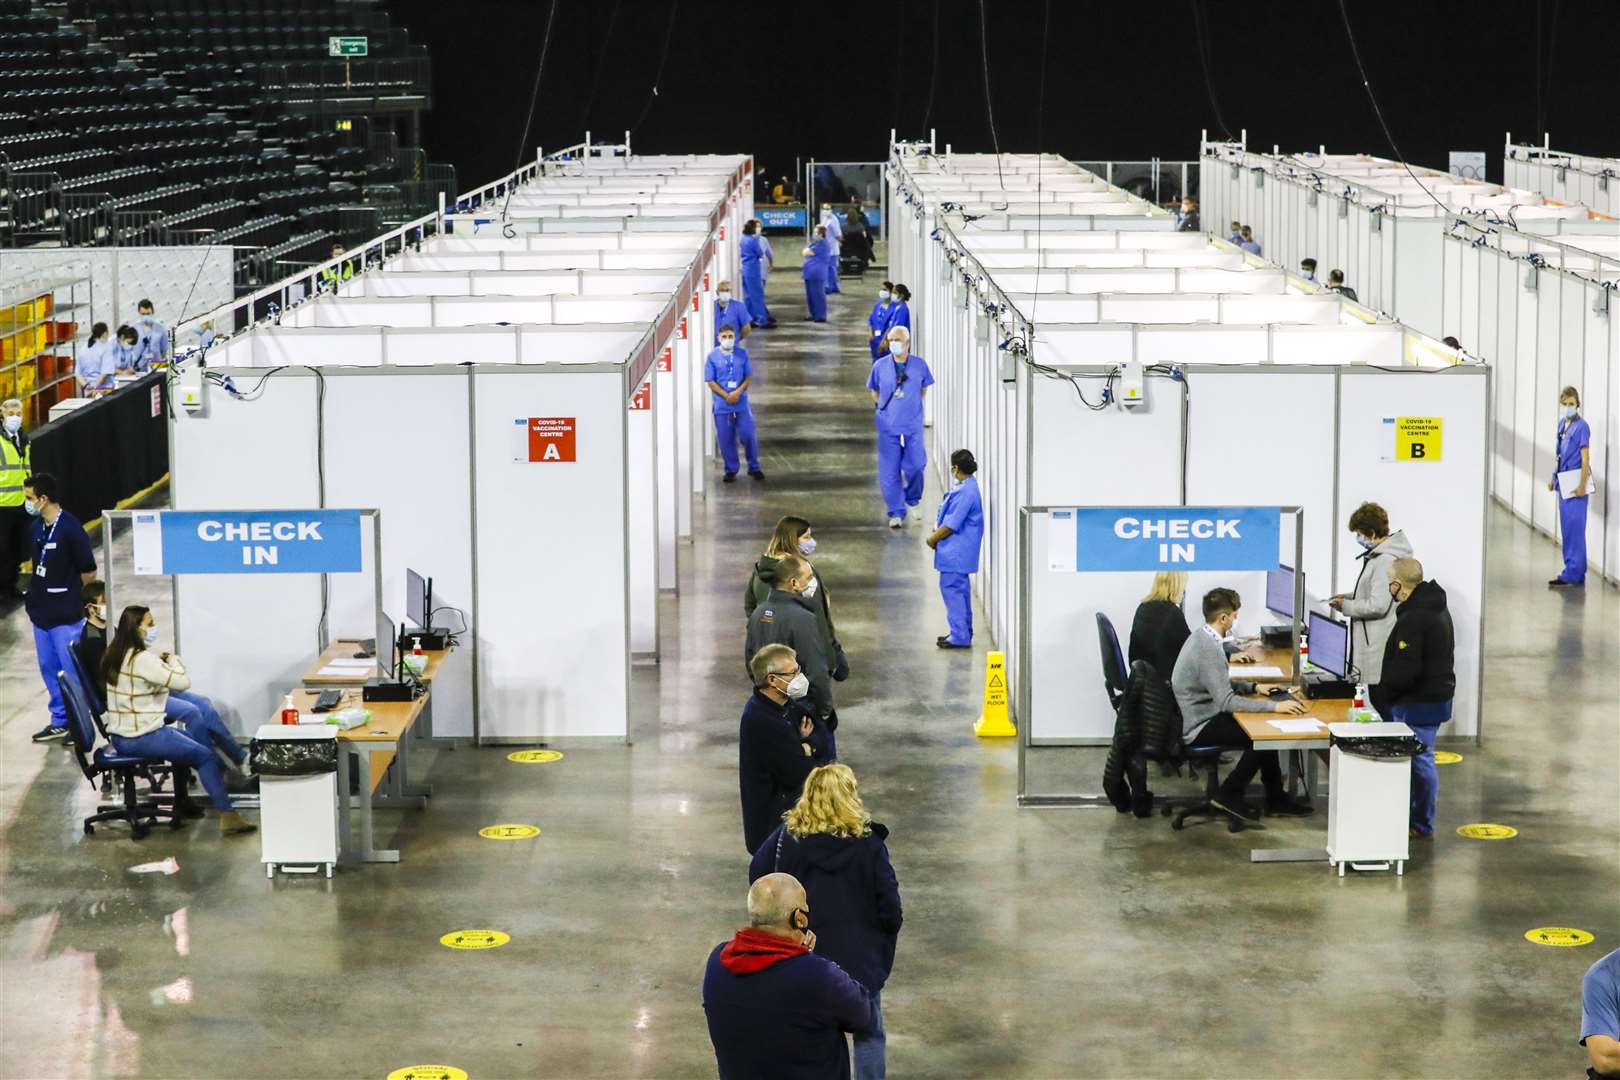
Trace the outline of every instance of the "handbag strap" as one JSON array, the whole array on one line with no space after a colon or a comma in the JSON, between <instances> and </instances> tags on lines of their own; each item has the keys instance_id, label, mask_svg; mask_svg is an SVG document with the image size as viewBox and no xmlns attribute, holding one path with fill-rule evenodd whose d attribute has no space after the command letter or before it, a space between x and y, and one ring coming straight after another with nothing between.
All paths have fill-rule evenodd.
<instances>
[{"instance_id":1,"label":"handbag strap","mask_svg":"<svg viewBox=\"0 0 1620 1080\"><path fill-rule=\"evenodd\" d=\"M775 860L773 868L774 872L780 872L780 862L785 831L785 825L778 828L778 837L775 849Z\"/></svg>"}]
</instances>

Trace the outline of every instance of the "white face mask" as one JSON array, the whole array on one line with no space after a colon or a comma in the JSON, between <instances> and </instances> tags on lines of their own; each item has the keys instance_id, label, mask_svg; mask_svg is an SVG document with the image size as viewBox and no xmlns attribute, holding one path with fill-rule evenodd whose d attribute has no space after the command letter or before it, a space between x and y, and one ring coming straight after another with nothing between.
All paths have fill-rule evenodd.
<instances>
[{"instance_id":1,"label":"white face mask","mask_svg":"<svg viewBox=\"0 0 1620 1080\"><path fill-rule=\"evenodd\" d=\"M877 295L881 302L888 302L891 297L891 293L887 290L879 290Z\"/></svg>"},{"instance_id":2,"label":"white face mask","mask_svg":"<svg viewBox=\"0 0 1620 1080\"><path fill-rule=\"evenodd\" d=\"M903 358L909 353L909 343L905 341L891 341L889 346L891 355L898 359Z\"/></svg>"},{"instance_id":3,"label":"white face mask","mask_svg":"<svg viewBox=\"0 0 1620 1080\"><path fill-rule=\"evenodd\" d=\"M155 625L146 629L143 635L145 643L148 647L154 646L158 640L158 631Z\"/></svg>"},{"instance_id":4,"label":"white face mask","mask_svg":"<svg viewBox=\"0 0 1620 1080\"><path fill-rule=\"evenodd\" d=\"M807 599L813 599L819 590L819 580L813 577L801 592L800 595Z\"/></svg>"},{"instance_id":5,"label":"white face mask","mask_svg":"<svg viewBox=\"0 0 1620 1080\"><path fill-rule=\"evenodd\" d=\"M724 290L717 292L717 299L722 304L727 304L731 299L731 292Z\"/></svg>"},{"instance_id":6,"label":"white face mask","mask_svg":"<svg viewBox=\"0 0 1620 1080\"><path fill-rule=\"evenodd\" d=\"M92 610L96 619L101 622L105 623L107 616L107 607L104 603L99 605L92 605Z\"/></svg>"},{"instance_id":7,"label":"white face mask","mask_svg":"<svg viewBox=\"0 0 1620 1080\"><path fill-rule=\"evenodd\" d=\"M1564 405L1562 408L1562 414L1565 419L1573 419L1578 415L1579 409L1577 405ZM8 426L11 420L8 417Z\"/></svg>"},{"instance_id":8,"label":"white face mask","mask_svg":"<svg viewBox=\"0 0 1620 1080\"><path fill-rule=\"evenodd\" d=\"M26 499L23 504L26 513L30 516L40 516L42 512L42 508L37 501Z\"/></svg>"},{"instance_id":9,"label":"white face mask","mask_svg":"<svg viewBox=\"0 0 1620 1080\"><path fill-rule=\"evenodd\" d=\"M803 698L808 694L809 684L808 679L802 670L792 677L783 691L791 700L798 700Z\"/></svg>"},{"instance_id":10,"label":"white face mask","mask_svg":"<svg viewBox=\"0 0 1620 1080\"><path fill-rule=\"evenodd\" d=\"M728 336L724 336L719 339L719 347L724 353L729 353L733 351L735 343L734 338Z\"/></svg>"},{"instance_id":11,"label":"white face mask","mask_svg":"<svg viewBox=\"0 0 1620 1080\"><path fill-rule=\"evenodd\" d=\"M19 415L12 415L4 417L4 429L7 434L16 434L20 429L22 425L22 417Z\"/></svg>"}]
</instances>

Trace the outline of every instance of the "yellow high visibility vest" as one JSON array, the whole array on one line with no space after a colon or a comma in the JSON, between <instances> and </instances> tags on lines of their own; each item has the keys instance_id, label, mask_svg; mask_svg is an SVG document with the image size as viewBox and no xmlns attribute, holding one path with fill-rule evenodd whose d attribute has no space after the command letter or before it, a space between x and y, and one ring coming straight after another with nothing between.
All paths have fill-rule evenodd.
<instances>
[{"instance_id":1,"label":"yellow high visibility vest","mask_svg":"<svg viewBox=\"0 0 1620 1080\"><path fill-rule=\"evenodd\" d=\"M26 442L20 455L9 437L0 434L0 508L20 507L24 501L24 481L31 471L31 448Z\"/></svg>"}]
</instances>

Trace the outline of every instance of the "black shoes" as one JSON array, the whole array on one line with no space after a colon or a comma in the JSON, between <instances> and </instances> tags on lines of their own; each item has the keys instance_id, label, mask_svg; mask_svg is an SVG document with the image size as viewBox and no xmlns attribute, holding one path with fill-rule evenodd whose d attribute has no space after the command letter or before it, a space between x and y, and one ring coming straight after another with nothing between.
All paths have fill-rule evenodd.
<instances>
[{"instance_id":1,"label":"black shoes","mask_svg":"<svg viewBox=\"0 0 1620 1080\"><path fill-rule=\"evenodd\" d=\"M722 482L727 483L734 483L736 480L736 473L725 473L722 478Z\"/></svg>"},{"instance_id":2,"label":"black shoes","mask_svg":"<svg viewBox=\"0 0 1620 1080\"><path fill-rule=\"evenodd\" d=\"M1570 582L1559 577L1553 579L1548 582L1548 587L1553 589L1568 588L1580 588L1585 583Z\"/></svg>"},{"instance_id":3,"label":"black shoes","mask_svg":"<svg viewBox=\"0 0 1620 1080\"><path fill-rule=\"evenodd\" d=\"M762 470L752 470L749 474L752 479L756 482L763 482L766 478Z\"/></svg>"},{"instance_id":4,"label":"black shoes","mask_svg":"<svg viewBox=\"0 0 1620 1080\"><path fill-rule=\"evenodd\" d=\"M1261 817L1258 810L1239 796L1233 796L1225 792L1219 792L1211 801L1212 806L1235 819L1241 821L1257 821Z\"/></svg>"},{"instance_id":5,"label":"black shoes","mask_svg":"<svg viewBox=\"0 0 1620 1080\"><path fill-rule=\"evenodd\" d=\"M958 644L951 641L948 635L937 637L936 642L937 647L944 649L970 649L972 644Z\"/></svg>"},{"instance_id":6,"label":"black shoes","mask_svg":"<svg viewBox=\"0 0 1620 1080\"><path fill-rule=\"evenodd\" d=\"M67 736L67 730L65 726L48 725L32 735L32 741L36 743L44 743L65 740Z\"/></svg>"},{"instance_id":7,"label":"black shoes","mask_svg":"<svg viewBox=\"0 0 1620 1080\"><path fill-rule=\"evenodd\" d=\"M1314 807L1310 800L1289 795L1284 795L1274 798L1268 797L1266 805L1266 813L1271 816L1293 816L1298 817L1307 816L1314 813Z\"/></svg>"}]
</instances>

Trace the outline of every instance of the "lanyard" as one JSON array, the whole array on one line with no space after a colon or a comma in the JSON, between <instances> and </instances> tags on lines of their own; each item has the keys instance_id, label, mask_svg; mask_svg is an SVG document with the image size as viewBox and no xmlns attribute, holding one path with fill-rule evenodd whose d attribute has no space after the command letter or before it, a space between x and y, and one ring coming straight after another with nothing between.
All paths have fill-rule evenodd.
<instances>
[{"instance_id":1,"label":"lanyard","mask_svg":"<svg viewBox=\"0 0 1620 1080\"><path fill-rule=\"evenodd\" d=\"M45 577L45 552L49 550L54 540L55 533L60 523L61 517L60 511L44 537L36 561L36 575Z\"/></svg>"}]
</instances>

